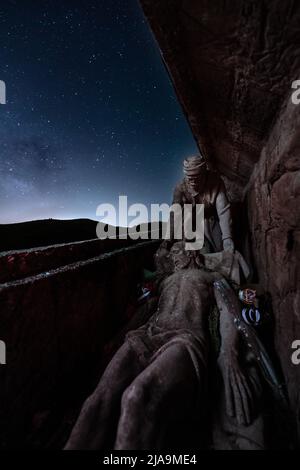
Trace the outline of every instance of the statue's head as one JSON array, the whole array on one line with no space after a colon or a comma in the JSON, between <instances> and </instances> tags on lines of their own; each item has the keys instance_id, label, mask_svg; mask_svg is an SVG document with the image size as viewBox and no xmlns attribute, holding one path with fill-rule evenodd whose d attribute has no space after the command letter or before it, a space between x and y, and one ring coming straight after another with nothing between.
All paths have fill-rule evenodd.
<instances>
[{"instance_id":1,"label":"statue's head","mask_svg":"<svg viewBox=\"0 0 300 470\"><path fill-rule=\"evenodd\" d=\"M191 189L196 190L200 189L203 185L206 178L208 168L207 163L205 159L202 155L196 155L186 158L183 162L183 170L185 177L186 182Z\"/></svg>"}]
</instances>

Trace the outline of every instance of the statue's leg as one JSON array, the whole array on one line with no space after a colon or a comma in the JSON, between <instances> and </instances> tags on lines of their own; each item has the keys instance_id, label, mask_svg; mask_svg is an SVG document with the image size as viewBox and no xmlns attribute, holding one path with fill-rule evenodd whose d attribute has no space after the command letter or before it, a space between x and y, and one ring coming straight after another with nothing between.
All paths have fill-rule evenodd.
<instances>
[{"instance_id":1,"label":"statue's leg","mask_svg":"<svg viewBox=\"0 0 300 470\"><path fill-rule=\"evenodd\" d=\"M159 432L169 420L186 418L193 413L199 391L199 383L192 360L188 351L183 343L177 343L169 346L132 382L123 394L121 404L121 412L115 445L115 449L121 450L148 449L160 449Z\"/></svg>"},{"instance_id":2,"label":"statue's leg","mask_svg":"<svg viewBox=\"0 0 300 470\"><path fill-rule=\"evenodd\" d=\"M118 417L118 410L123 392L137 375L138 375L142 368L129 344L125 342L113 357L103 374L94 392L88 398L85 402L67 443L65 449L69 450L82 449L100 450L104 448L108 439L116 428Z\"/></svg>"}]
</instances>

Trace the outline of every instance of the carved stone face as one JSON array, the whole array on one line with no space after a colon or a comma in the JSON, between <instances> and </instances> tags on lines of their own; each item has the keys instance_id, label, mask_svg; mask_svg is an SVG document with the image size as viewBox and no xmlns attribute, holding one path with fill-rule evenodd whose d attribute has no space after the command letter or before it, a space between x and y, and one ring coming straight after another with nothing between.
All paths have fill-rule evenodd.
<instances>
[{"instance_id":1,"label":"carved stone face","mask_svg":"<svg viewBox=\"0 0 300 470\"><path fill-rule=\"evenodd\" d=\"M183 269L199 269L204 268L204 258L200 252L195 250L196 251L191 251L184 249L184 242L178 242L173 245L170 251L170 255L172 259L174 266L174 272L179 271Z\"/></svg>"},{"instance_id":2,"label":"carved stone face","mask_svg":"<svg viewBox=\"0 0 300 470\"><path fill-rule=\"evenodd\" d=\"M204 170L203 172L193 175L186 175L185 178L186 181L189 189L193 192L194 191L201 191L201 189L203 189L205 183L206 177L206 173Z\"/></svg>"}]
</instances>

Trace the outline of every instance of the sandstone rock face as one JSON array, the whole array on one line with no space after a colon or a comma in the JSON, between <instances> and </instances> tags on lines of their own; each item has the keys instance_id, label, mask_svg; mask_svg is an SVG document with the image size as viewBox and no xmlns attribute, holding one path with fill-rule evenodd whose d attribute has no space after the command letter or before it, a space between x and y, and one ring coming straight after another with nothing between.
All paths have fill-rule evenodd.
<instances>
[{"instance_id":1,"label":"sandstone rock face","mask_svg":"<svg viewBox=\"0 0 300 470\"><path fill-rule=\"evenodd\" d=\"M247 196L252 237L253 253L260 277L260 281L266 290L270 292L275 316L276 349L280 358L289 394L290 400L300 432L300 365L294 365L291 360L292 350L291 346L294 340L300 340L300 186L300 107L293 105L289 99L282 110L266 145L263 150L261 158L254 170L250 183Z\"/></svg>"},{"instance_id":2,"label":"sandstone rock face","mask_svg":"<svg viewBox=\"0 0 300 470\"><path fill-rule=\"evenodd\" d=\"M299 30L300 4L291 0L286 1L274 0L233 0L226 2L219 0L139 0L161 49L162 57L166 64L178 95L199 146L211 163L217 166L225 178L232 197L238 199L252 172L254 164L259 160L261 149L278 114L279 108L285 96L290 92L292 81L298 78L298 71L300 67L300 47Z\"/></svg>"},{"instance_id":3,"label":"sandstone rock face","mask_svg":"<svg viewBox=\"0 0 300 470\"><path fill-rule=\"evenodd\" d=\"M283 2L279 0L234 0L227 2L220 0L139 0L157 40L178 96L199 146L212 166L216 166L222 174L232 201L244 201L241 207L247 207L253 254L260 282L271 295L275 318L276 344L286 382L300 443L300 367L291 363L291 344L296 339L300 339L300 157L300 107L291 103L292 81L300 79L300 3L289 0Z\"/></svg>"}]
</instances>

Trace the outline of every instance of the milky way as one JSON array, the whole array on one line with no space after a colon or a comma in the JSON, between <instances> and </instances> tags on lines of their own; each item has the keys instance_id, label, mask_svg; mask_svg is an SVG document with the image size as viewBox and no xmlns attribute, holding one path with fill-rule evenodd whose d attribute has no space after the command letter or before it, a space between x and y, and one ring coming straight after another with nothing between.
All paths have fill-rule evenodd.
<instances>
[{"instance_id":1,"label":"milky way","mask_svg":"<svg viewBox=\"0 0 300 470\"><path fill-rule=\"evenodd\" d=\"M7 104L0 106L0 222L5 223L36 219L88 217L95 219L97 205L104 202L116 204L119 194L127 194L129 203L140 202L144 204L170 202L173 185L181 176L181 161L184 156L198 151L177 99L159 52L137 0L36 1L17 0L0 3L0 79L6 83Z\"/></svg>"}]
</instances>

